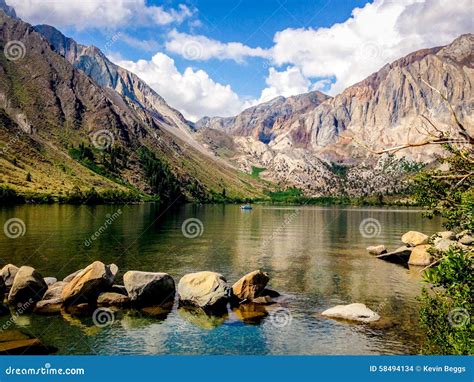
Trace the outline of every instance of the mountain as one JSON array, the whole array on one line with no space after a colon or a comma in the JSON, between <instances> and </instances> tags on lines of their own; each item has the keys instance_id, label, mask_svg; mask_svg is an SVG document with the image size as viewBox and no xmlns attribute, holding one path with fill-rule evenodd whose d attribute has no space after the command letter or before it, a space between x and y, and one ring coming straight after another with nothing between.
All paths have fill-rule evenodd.
<instances>
[{"instance_id":1,"label":"mountain","mask_svg":"<svg viewBox=\"0 0 474 382\"><path fill-rule=\"evenodd\" d=\"M33 27L0 11L0 50L5 53L0 55L0 171L3 184L20 192L60 195L74 191L88 192L92 187L98 191L111 190L156 195L166 198L211 199L225 192L228 197L263 196L260 182L240 172L199 145L197 150L193 140L182 139L190 134L185 120L137 77L110 63L102 53L95 48L90 49L109 79L99 84L95 69L88 74L51 48L51 43ZM83 48L69 40L62 40L72 50L83 53ZM92 56L76 53L77 62Z\"/></svg>"},{"instance_id":2,"label":"mountain","mask_svg":"<svg viewBox=\"0 0 474 382\"><path fill-rule=\"evenodd\" d=\"M401 191L407 186L403 180L406 169L414 169L413 162L429 162L439 148L429 146L397 153L397 158L374 156L363 145L374 150L425 139L421 115L425 115L441 128L450 125L452 117L445 102L427 83L445 94L461 119L469 128L473 129L474 35L468 34L459 37L447 46L420 50L395 61L334 97L330 97L319 94L316 102L305 102L303 107L294 107L287 113L286 102L294 105L293 99L304 100L315 95L311 93L286 99L282 97L247 110L232 118L203 118L196 124L200 141L216 153L239 165L243 171L250 172L255 167L260 168L260 176L281 185L290 185L302 188L309 195L321 195L339 193L362 196L375 190L388 193ZM230 135L230 140L222 134Z\"/></svg>"},{"instance_id":3,"label":"mountain","mask_svg":"<svg viewBox=\"0 0 474 382\"><path fill-rule=\"evenodd\" d=\"M290 123L301 114L313 109L330 97L318 91L307 93L286 98L281 96L262 104L248 108L235 117L230 117L226 118L216 117L211 118L205 117L196 122L196 129L208 128L221 130L231 135L238 136L251 136L265 143L269 143L284 125Z\"/></svg>"}]
</instances>

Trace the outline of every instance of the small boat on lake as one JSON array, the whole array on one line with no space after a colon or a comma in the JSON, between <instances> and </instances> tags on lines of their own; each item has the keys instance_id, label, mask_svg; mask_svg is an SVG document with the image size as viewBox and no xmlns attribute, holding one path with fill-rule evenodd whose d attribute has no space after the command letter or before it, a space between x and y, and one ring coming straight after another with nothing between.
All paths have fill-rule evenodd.
<instances>
[{"instance_id":1,"label":"small boat on lake","mask_svg":"<svg viewBox=\"0 0 474 382\"><path fill-rule=\"evenodd\" d=\"M241 205L240 208L242 210L251 210L254 208L251 205L247 204L245 205Z\"/></svg>"}]
</instances>

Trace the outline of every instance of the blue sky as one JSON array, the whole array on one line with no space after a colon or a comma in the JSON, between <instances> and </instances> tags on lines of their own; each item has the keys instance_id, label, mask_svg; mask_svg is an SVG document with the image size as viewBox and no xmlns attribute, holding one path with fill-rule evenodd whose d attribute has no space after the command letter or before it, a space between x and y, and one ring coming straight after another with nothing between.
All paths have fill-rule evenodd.
<instances>
[{"instance_id":1,"label":"blue sky","mask_svg":"<svg viewBox=\"0 0 474 382\"><path fill-rule=\"evenodd\" d=\"M246 107L269 100L279 95L288 96L314 90L319 90L334 95L392 61L415 50L448 43L461 34L473 31L473 4L471 0L446 1L440 0L285 0L208 0L159 1L155 0L83 0L79 1L43 0L6 0L14 7L21 18L33 24L46 23L56 27L80 43L97 46L115 62L139 75L171 104L193 121L207 114L224 116L236 114Z\"/></svg>"}]
</instances>

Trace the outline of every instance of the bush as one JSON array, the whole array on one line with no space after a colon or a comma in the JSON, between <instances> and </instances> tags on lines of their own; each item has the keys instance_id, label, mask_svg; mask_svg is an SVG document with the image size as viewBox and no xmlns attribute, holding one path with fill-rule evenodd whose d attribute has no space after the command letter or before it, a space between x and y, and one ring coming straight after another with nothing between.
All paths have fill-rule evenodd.
<instances>
[{"instance_id":1,"label":"bush","mask_svg":"<svg viewBox=\"0 0 474 382\"><path fill-rule=\"evenodd\" d=\"M474 288L474 275L472 271L474 264L472 255L459 249L450 249L437 267L428 269L423 276L425 282L432 285L428 289L424 288L421 297L420 322L421 326L425 331L426 339L421 352L425 354L458 355L467 355L472 353L472 347L471 343L474 332L474 322L472 321Z\"/></svg>"}]
</instances>

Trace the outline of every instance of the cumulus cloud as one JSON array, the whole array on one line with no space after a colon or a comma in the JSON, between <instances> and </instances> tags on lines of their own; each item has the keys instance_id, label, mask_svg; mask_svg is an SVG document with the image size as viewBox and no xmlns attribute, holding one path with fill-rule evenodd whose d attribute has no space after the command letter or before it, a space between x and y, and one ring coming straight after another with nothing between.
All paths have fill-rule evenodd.
<instances>
[{"instance_id":1,"label":"cumulus cloud","mask_svg":"<svg viewBox=\"0 0 474 382\"><path fill-rule=\"evenodd\" d=\"M270 57L270 52L261 48L252 48L238 42L223 43L219 41L200 35L192 35L185 33L181 33L173 29L168 35L168 40L165 45L167 51L180 55L189 60L207 60L212 59L225 60L229 59L238 62L243 62L246 57Z\"/></svg>"},{"instance_id":2,"label":"cumulus cloud","mask_svg":"<svg viewBox=\"0 0 474 382\"><path fill-rule=\"evenodd\" d=\"M173 107L181 111L188 120L195 121L204 116L227 116L234 115L241 111L243 106L237 94L232 90L230 85L223 85L212 80L204 70L195 70L189 67L182 73L177 69L173 59L162 53L156 53L150 61L140 60L136 62L123 60L113 60L119 65L135 73L146 82Z\"/></svg>"},{"instance_id":3,"label":"cumulus cloud","mask_svg":"<svg viewBox=\"0 0 474 382\"><path fill-rule=\"evenodd\" d=\"M73 27L77 29L94 28L114 28L132 25L168 25L174 23L180 23L192 16L194 11L185 5L181 4L175 9L166 9L161 6L147 6L145 0L90 0L80 1L28 0L9 0L8 3L14 7L18 16L33 24L49 24L59 27Z\"/></svg>"},{"instance_id":4,"label":"cumulus cloud","mask_svg":"<svg viewBox=\"0 0 474 382\"><path fill-rule=\"evenodd\" d=\"M459 0L448 4L441 0L377 0L360 8L354 9L350 18L343 23L335 24L328 28L304 28L296 29L290 28L276 33L272 50L272 58L276 66L289 64L299 68L307 78L321 77L336 78L329 92L335 94L378 70L384 65L418 49L447 44L462 33L471 32L473 25L471 12L472 0Z\"/></svg>"},{"instance_id":5,"label":"cumulus cloud","mask_svg":"<svg viewBox=\"0 0 474 382\"><path fill-rule=\"evenodd\" d=\"M283 71L278 71L274 68L270 66L266 84L269 86L262 90L260 98L257 102L265 102L280 96L286 97L303 93L308 92L311 82L306 77L305 78L298 67L289 67Z\"/></svg>"}]
</instances>

